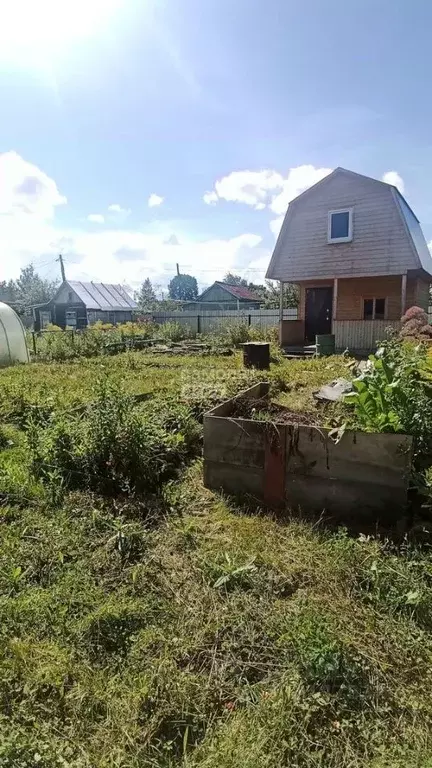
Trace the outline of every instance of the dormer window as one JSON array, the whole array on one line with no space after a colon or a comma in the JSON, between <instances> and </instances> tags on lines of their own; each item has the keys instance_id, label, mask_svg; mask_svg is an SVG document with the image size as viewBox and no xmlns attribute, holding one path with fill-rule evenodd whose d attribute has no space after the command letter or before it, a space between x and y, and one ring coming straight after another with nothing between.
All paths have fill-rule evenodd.
<instances>
[{"instance_id":1,"label":"dormer window","mask_svg":"<svg viewBox=\"0 0 432 768\"><path fill-rule=\"evenodd\" d=\"M328 216L328 243L340 243L352 241L353 233L353 209L340 209L338 210L329 211Z\"/></svg>"}]
</instances>

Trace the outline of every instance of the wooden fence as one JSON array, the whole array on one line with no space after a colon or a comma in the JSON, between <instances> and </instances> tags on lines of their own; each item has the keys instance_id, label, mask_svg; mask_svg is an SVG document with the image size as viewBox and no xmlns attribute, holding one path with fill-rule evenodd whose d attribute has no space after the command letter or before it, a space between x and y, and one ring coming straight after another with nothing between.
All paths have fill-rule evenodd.
<instances>
[{"instance_id":1,"label":"wooden fence","mask_svg":"<svg viewBox=\"0 0 432 768\"><path fill-rule=\"evenodd\" d=\"M161 324L168 322L176 322L183 326L189 327L195 333L207 333L215 331L227 324L231 322L241 322L253 327L264 329L278 325L279 321L279 310L259 310L245 310L217 311L211 310L198 313L185 312L155 313L152 314L153 319L156 323ZM297 319L297 308L284 309L284 320L293 320Z\"/></svg>"}]
</instances>

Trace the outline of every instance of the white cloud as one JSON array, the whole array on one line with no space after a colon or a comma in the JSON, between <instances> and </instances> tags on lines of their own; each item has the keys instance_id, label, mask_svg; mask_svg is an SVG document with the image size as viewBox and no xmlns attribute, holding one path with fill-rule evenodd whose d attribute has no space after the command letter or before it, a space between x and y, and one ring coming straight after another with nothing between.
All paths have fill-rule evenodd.
<instances>
[{"instance_id":1,"label":"white cloud","mask_svg":"<svg viewBox=\"0 0 432 768\"><path fill-rule=\"evenodd\" d=\"M87 220L93 223L102 224L104 223L105 219L103 215L101 214L89 214L87 218Z\"/></svg>"},{"instance_id":2,"label":"white cloud","mask_svg":"<svg viewBox=\"0 0 432 768\"><path fill-rule=\"evenodd\" d=\"M0 214L7 215L32 215L44 220L52 219L55 207L67 203L66 197L61 195L54 180L36 166L26 161L14 151L10 151L0 154Z\"/></svg>"},{"instance_id":3,"label":"white cloud","mask_svg":"<svg viewBox=\"0 0 432 768\"><path fill-rule=\"evenodd\" d=\"M382 177L382 181L397 187L402 194L404 193L404 182L403 180L397 171L386 171Z\"/></svg>"},{"instance_id":4,"label":"white cloud","mask_svg":"<svg viewBox=\"0 0 432 768\"><path fill-rule=\"evenodd\" d=\"M129 215L131 213L131 209L123 208L120 204L116 203L108 205L108 210L110 213L117 214L121 215L125 217Z\"/></svg>"},{"instance_id":5,"label":"white cloud","mask_svg":"<svg viewBox=\"0 0 432 768\"><path fill-rule=\"evenodd\" d=\"M149 196L148 201L148 205L150 208L159 206L163 203L164 199L163 197L158 195L154 193L153 193Z\"/></svg>"},{"instance_id":6,"label":"white cloud","mask_svg":"<svg viewBox=\"0 0 432 768\"><path fill-rule=\"evenodd\" d=\"M243 203L259 210L269 207L274 213L281 214L286 212L289 202L306 189L319 181L332 171L328 168L318 168L312 165L303 165L290 169L286 177L274 170L270 169L255 171L246 170L233 172L221 179L216 181L214 190L205 193L203 200L209 204L213 204L220 200Z\"/></svg>"},{"instance_id":7,"label":"white cloud","mask_svg":"<svg viewBox=\"0 0 432 768\"><path fill-rule=\"evenodd\" d=\"M175 230L172 222L160 222L157 230L150 224L147 231L120 228L118 223L125 210L117 203L111 204L108 215L90 214L91 220L96 224L105 222L106 227L97 227L86 230L59 226L53 219L56 206L64 204L67 199L59 193L56 182L39 169L13 152L0 156L0 254L4 254L1 279L17 278L22 267L32 261L37 269L41 264L41 275L46 276L59 268L53 263L60 251L64 255L67 275L70 279L97 280L126 283L136 288L147 275L155 284L166 287L176 270L176 263L180 264L182 270L195 275L201 286L210 284L229 270L247 274L251 264L255 264L249 277L262 280L270 254L262 245L261 235L247 232L232 238L207 238L198 242L193 233Z\"/></svg>"},{"instance_id":8,"label":"white cloud","mask_svg":"<svg viewBox=\"0 0 432 768\"><path fill-rule=\"evenodd\" d=\"M281 216L277 218L272 220L271 220L269 225L272 232L275 236L277 238L278 236L284 220L284 216Z\"/></svg>"},{"instance_id":9,"label":"white cloud","mask_svg":"<svg viewBox=\"0 0 432 768\"><path fill-rule=\"evenodd\" d=\"M211 205L215 205L218 200L219 199L217 193L214 191L209 191L211 192L207 192L203 195L203 199L206 204Z\"/></svg>"},{"instance_id":10,"label":"white cloud","mask_svg":"<svg viewBox=\"0 0 432 768\"><path fill-rule=\"evenodd\" d=\"M203 241L189 240L183 236L181 241L174 239L172 233L149 234L142 232L111 229L95 232L69 233L71 240L65 253L67 274L72 279L85 279L104 280L108 282L121 282L125 280L135 288L147 275L154 283L166 286L176 272L176 262L180 264L182 271L195 275L201 285L210 283L221 278L227 270L238 271L246 270L252 261L261 258L266 262L260 275L261 280L270 256L266 249L260 247L262 239L258 234L246 233L233 238L208 239Z\"/></svg>"},{"instance_id":11,"label":"white cloud","mask_svg":"<svg viewBox=\"0 0 432 768\"><path fill-rule=\"evenodd\" d=\"M289 170L287 177L284 179L281 192L273 198L270 207L273 212L280 215L285 213L290 202L296 197L307 189L323 179L323 178L333 171L329 168L317 168L312 165L302 165Z\"/></svg>"},{"instance_id":12,"label":"white cloud","mask_svg":"<svg viewBox=\"0 0 432 768\"><path fill-rule=\"evenodd\" d=\"M239 171L235 171L215 182L215 189L211 192L207 192L204 198L206 202L215 203L219 198L227 201L243 203L250 206L262 208L271 201L272 196L283 187L283 177L275 171L266 169L267 170L253 171L247 170Z\"/></svg>"},{"instance_id":13,"label":"white cloud","mask_svg":"<svg viewBox=\"0 0 432 768\"><path fill-rule=\"evenodd\" d=\"M91 280L121 283L125 282L135 289L148 275L154 284L165 287L176 272L176 262L180 264L182 270L196 276L200 286L211 284L215 279L222 279L224 273L229 270L246 274L253 261L258 264L260 272L253 271L247 278L262 280L270 257L270 252L261 246L262 239L258 234L247 233L231 238L208 238L200 242L182 232L180 236L172 232L172 224L168 224L166 230L154 233L105 227L87 231L57 228L52 224L31 217L28 226L23 227L18 219L5 216L1 220L0 235L0 253L9 254L2 265L2 279L16 278L22 266L32 261L35 265L53 263L60 251L65 256L66 275L71 279ZM260 258L265 265L261 270ZM40 272L46 275L46 267Z\"/></svg>"}]
</instances>

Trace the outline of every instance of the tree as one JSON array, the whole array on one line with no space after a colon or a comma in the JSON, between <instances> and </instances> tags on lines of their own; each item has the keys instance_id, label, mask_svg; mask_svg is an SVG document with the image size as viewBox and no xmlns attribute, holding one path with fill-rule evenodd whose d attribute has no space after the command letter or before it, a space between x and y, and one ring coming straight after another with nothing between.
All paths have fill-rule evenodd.
<instances>
[{"instance_id":1,"label":"tree","mask_svg":"<svg viewBox=\"0 0 432 768\"><path fill-rule=\"evenodd\" d=\"M152 311L157 303L156 294L151 282L148 276L144 281L139 291L137 291L135 295L135 299L141 312L148 312Z\"/></svg>"},{"instance_id":2,"label":"tree","mask_svg":"<svg viewBox=\"0 0 432 768\"><path fill-rule=\"evenodd\" d=\"M228 271L223 278L223 282L235 286L247 287L248 285L247 281L239 275Z\"/></svg>"},{"instance_id":3,"label":"tree","mask_svg":"<svg viewBox=\"0 0 432 768\"><path fill-rule=\"evenodd\" d=\"M272 309L279 308L280 304L280 285L278 281L266 280L266 295L264 307L267 309ZM297 308L299 303L299 291L298 286L292 284L284 283L283 300L283 304L284 308Z\"/></svg>"},{"instance_id":4,"label":"tree","mask_svg":"<svg viewBox=\"0 0 432 768\"><path fill-rule=\"evenodd\" d=\"M185 274L178 274L170 281L168 290L170 299L173 299L185 301L192 301L196 299L198 295L198 285L195 277Z\"/></svg>"},{"instance_id":5,"label":"tree","mask_svg":"<svg viewBox=\"0 0 432 768\"><path fill-rule=\"evenodd\" d=\"M12 280L7 281L0 281L0 301L13 304L17 302L17 292L16 283Z\"/></svg>"},{"instance_id":6,"label":"tree","mask_svg":"<svg viewBox=\"0 0 432 768\"><path fill-rule=\"evenodd\" d=\"M48 301L54 296L59 284L58 280L52 281L41 278L35 271L33 264L29 264L28 266L21 268L20 277L15 281L16 300L20 302L25 306L30 306L36 304L40 304Z\"/></svg>"},{"instance_id":7,"label":"tree","mask_svg":"<svg viewBox=\"0 0 432 768\"><path fill-rule=\"evenodd\" d=\"M278 281L265 280L265 284L255 284L251 282L248 283L245 279L235 273L227 272L224 277L224 282L235 286L247 287L253 293L260 298L265 309L272 309L279 308L280 304L280 289ZM297 308L299 301L299 294L298 287L292 284L285 284L283 302L285 308Z\"/></svg>"}]
</instances>

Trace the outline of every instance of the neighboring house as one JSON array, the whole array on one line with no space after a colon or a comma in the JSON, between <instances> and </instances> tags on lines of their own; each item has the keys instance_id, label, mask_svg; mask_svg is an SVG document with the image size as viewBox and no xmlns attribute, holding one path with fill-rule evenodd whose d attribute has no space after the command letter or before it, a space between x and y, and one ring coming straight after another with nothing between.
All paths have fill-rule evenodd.
<instances>
[{"instance_id":1,"label":"neighboring house","mask_svg":"<svg viewBox=\"0 0 432 768\"><path fill-rule=\"evenodd\" d=\"M432 258L417 218L397 188L388 184L338 167L332 173L290 202L267 272L266 278L298 284L300 288L298 321L281 321L281 343L288 346L314 342L317 334L335 334L336 350L342 351L346 348L361 353L371 351L383 336L388 325L398 328L401 316L411 305L418 305L428 312L429 284L432 279Z\"/></svg>"},{"instance_id":2,"label":"neighboring house","mask_svg":"<svg viewBox=\"0 0 432 768\"><path fill-rule=\"evenodd\" d=\"M218 311L244 309L258 309L262 301L259 296L250 291L247 287L237 286L222 282L216 281L199 296L195 302L188 302L183 308L187 310L213 310Z\"/></svg>"},{"instance_id":3,"label":"neighboring house","mask_svg":"<svg viewBox=\"0 0 432 768\"><path fill-rule=\"evenodd\" d=\"M126 292L122 286L112 284L74 281L64 281L58 289L54 297L47 303L33 307L34 321L35 330L44 329L50 322L62 328L68 327L80 329L99 321L115 324L132 320L132 314L137 310L137 304Z\"/></svg>"}]
</instances>

